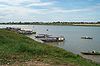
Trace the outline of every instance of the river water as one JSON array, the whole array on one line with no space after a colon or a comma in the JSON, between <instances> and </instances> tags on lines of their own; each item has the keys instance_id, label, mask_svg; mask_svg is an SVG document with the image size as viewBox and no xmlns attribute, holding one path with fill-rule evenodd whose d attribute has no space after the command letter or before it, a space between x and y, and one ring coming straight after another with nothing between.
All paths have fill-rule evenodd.
<instances>
[{"instance_id":1,"label":"river water","mask_svg":"<svg viewBox=\"0 0 100 66\"><path fill-rule=\"evenodd\" d=\"M72 52L76 54L80 54L81 56L80 52L85 51L90 51L94 50L100 52L100 27L93 27L79 26L55 26L41 25L0 25L0 28L9 27L16 27L29 30L32 30L37 32L37 34L44 34L42 33L49 34L55 36L63 36L65 37L65 41L63 42L48 43L59 47ZM90 59L99 63L100 63L100 56L88 55L89 56L85 55L81 55L85 58ZM92 39L81 39L82 36L89 36L94 38ZM34 35L30 35L30 37L34 39ZM48 32L47 30L48 28Z\"/></svg>"}]
</instances>

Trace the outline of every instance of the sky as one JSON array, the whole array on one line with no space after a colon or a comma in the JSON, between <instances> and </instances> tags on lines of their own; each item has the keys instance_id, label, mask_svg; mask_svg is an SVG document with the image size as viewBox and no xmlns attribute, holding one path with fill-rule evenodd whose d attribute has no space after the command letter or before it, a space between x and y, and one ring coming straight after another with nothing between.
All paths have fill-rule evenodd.
<instances>
[{"instance_id":1,"label":"sky","mask_svg":"<svg viewBox=\"0 0 100 66\"><path fill-rule=\"evenodd\" d=\"M24 21L29 22L27 21L32 22L51 22L55 21L74 22L72 21L77 22L77 21L80 22L95 22L100 21L100 0L0 0L0 22L20 22L18 21L26 22Z\"/></svg>"}]
</instances>

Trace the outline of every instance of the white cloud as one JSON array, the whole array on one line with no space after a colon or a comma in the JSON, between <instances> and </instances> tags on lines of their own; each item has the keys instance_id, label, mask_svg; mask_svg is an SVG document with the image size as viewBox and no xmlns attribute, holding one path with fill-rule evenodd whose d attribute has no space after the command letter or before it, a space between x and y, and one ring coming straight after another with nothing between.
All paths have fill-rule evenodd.
<instances>
[{"instance_id":1,"label":"white cloud","mask_svg":"<svg viewBox=\"0 0 100 66\"><path fill-rule=\"evenodd\" d=\"M2 18L4 18L4 16L0 16L0 20Z\"/></svg>"},{"instance_id":2,"label":"white cloud","mask_svg":"<svg viewBox=\"0 0 100 66\"><path fill-rule=\"evenodd\" d=\"M41 6L39 7L44 6L48 6L53 4L55 2L42 2L39 0L0 0L1 3L4 2L2 3L7 3L5 4L0 4L0 12L4 14L9 15L9 14L12 15L10 14L15 15L27 15L31 13L34 14L44 14L46 10L47 11L47 9L35 9L34 7L32 8L28 8L31 6ZM22 5L22 3L26 3L29 2L29 4L27 5ZM9 4L10 4L10 5L9 6ZM47 13L48 12L46 12L46 13Z\"/></svg>"},{"instance_id":3,"label":"white cloud","mask_svg":"<svg viewBox=\"0 0 100 66\"><path fill-rule=\"evenodd\" d=\"M8 7L8 5L0 4L0 8Z\"/></svg>"},{"instance_id":4,"label":"white cloud","mask_svg":"<svg viewBox=\"0 0 100 66\"><path fill-rule=\"evenodd\" d=\"M31 13L36 14L40 14L41 12L41 10L33 9L22 7L15 7L17 6L12 7L8 6L10 7L0 8L0 13L8 15L23 15L21 16L27 15Z\"/></svg>"},{"instance_id":5,"label":"white cloud","mask_svg":"<svg viewBox=\"0 0 100 66\"><path fill-rule=\"evenodd\" d=\"M36 2L38 3L34 3L27 5L27 7L34 6L48 6L53 5L53 2L47 2L41 3L43 2Z\"/></svg>"},{"instance_id":6,"label":"white cloud","mask_svg":"<svg viewBox=\"0 0 100 66\"><path fill-rule=\"evenodd\" d=\"M54 12L66 13L69 12L78 12L87 11L89 9L73 9L69 10L56 8L55 7Z\"/></svg>"},{"instance_id":7,"label":"white cloud","mask_svg":"<svg viewBox=\"0 0 100 66\"><path fill-rule=\"evenodd\" d=\"M21 3L32 2L40 2L40 0L0 0L1 3L5 3L11 5L20 5Z\"/></svg>"},{"instance_id":8,"label":"white cloud","mask_svg":"<svg viewBox=\"0 0 100 66\"><path fill-rule=\"evenodd\" d=\"M42 0L0 0L0 14L1 12L0 17L0 21L2 19L7 20L5 19L11 20L9 19L16 20L20 20L21 21L20 17L21 18L24 18L21 20L26 20L24 19L29 20L27 19L32 20L33 16L35 17L36 14L38 15L36 17L38 18L39 17L40 19L42 13L42 15L50 16L47 14L57 14L57 15L61 13L67 14L70 13L74 13L78 12L76 13L80 12L78 13L87 12L85 13L93 11L100 8L100 4L98 4L94 6L90 7L90 6L86 8L78 9L72 9L68 10L63 7L59 7L55 6L56 1L52 1L54 0L50 1L50 0L47 2L42 2ZM34 6L43 7L45 8L43 9L44 8L41 9L37 8L39 9L35 9Z\"/></svg>"},{"instance_id":9,"label":"white cloud","mask_svg":"<svg viewBox=\"0 0 100 66\"><path fill-rule=\"evenodd\" d=\"M69 10L61 8L55 7L51 7L49 8L44 10L46 14L47 13L73 13L80 12L89 11L91 10L87 8L85 9L69 9Z\"/></svg>"}]
</instances>

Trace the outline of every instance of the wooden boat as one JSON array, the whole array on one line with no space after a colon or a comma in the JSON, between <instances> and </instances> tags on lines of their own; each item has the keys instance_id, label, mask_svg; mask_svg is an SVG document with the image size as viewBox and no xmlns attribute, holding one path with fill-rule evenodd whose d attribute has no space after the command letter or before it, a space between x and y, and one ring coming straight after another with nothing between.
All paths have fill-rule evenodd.
<instances>
[{"instance_id":1,"label":"wooden boat","mask_svg":"<svg viewBox=\"0 0 100 66\"><path fill-rule=\"evenodd\" d=\"M7 27L4 29L8 30L17 31L22 29L20 28L15 28L11 27Z\"/></svg>"},{"instance_id":2,"label":"wooden boat","mask_svg":"<svg viewBox=\"0 0 100 66\"><path fill-rule=\"evenodd\" d=\"M47 42L61 42L65 40L65 38L63 37L47 37L49 38L45 38L41 39L42 41Z\"/></svg>"},{"instance_id":3,"label":"wooden boat","mask_svg":"<svg viewBox=\"0 0 100 66\"><path fill-rule=\"evenodd\" d=\"M94 39L92 37L84 36L82 37L80 38L82 39Z\"/></svg>"},{"instance_id":4,"label":"wooden boat","mask_svg":"<svg viewBox=\"0 0 100 66\"><path fill-rule=\"evenodd\" d=\"M35 38L46 38L50 36L51 35L45 34L38 34L40 35L36 35Z\"/></svg>"},{"instance_id":5,"label":"wooden boat","mask_svg":"<svg viewBox=\"0 0 100 66\"><path fill-rule=\"evenodd\" d=\"M26 30L28 31L22 30L18 30L20 31L16 31L20 34L25 34L26 35L35 34L37 33L32 31Z\"/></svg>"},{"instance_id":6,"label":"wooden boat","mask_svg":"<svg viewBox=\"0 0 100 66\"><path fill-rule=\"evenodd\" d=\"M100 52L97 52L93 51L91 52L81 52L82 54L89 55L100 55Z\"/></svg>"},{"instance_id":7,"label":"wooden boat","mask_svg":"<svg viewBox=\"0 0 100 66\"><path fill-rule=\"evenodd\" d=\"M31 30L23 30L20 28L7 27L4 29L7 30L14 31L20 34L30 35L31 34L36 34L36 32L34 32Z\"/></svg>"}]
</instances>

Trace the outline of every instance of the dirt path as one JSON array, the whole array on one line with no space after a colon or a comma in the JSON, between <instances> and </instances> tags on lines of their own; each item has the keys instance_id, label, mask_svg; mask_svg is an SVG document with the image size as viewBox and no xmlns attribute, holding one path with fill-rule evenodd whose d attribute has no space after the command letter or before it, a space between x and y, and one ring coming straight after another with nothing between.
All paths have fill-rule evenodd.
<instances>
[{"instance_id":1,"label":"dirt path","mask_svg":"<svg viewBox=\"0 0 100 66\"><path fill-rule=\"evenodd\" d=\"M27 62L23 62L21 63L17 62L11 65L8 64L4 65L1 66L77 66L73 64L65 64L57 65L53 65L45 63L38 61L29 61Z\"/></svg>"}]
</instances>

